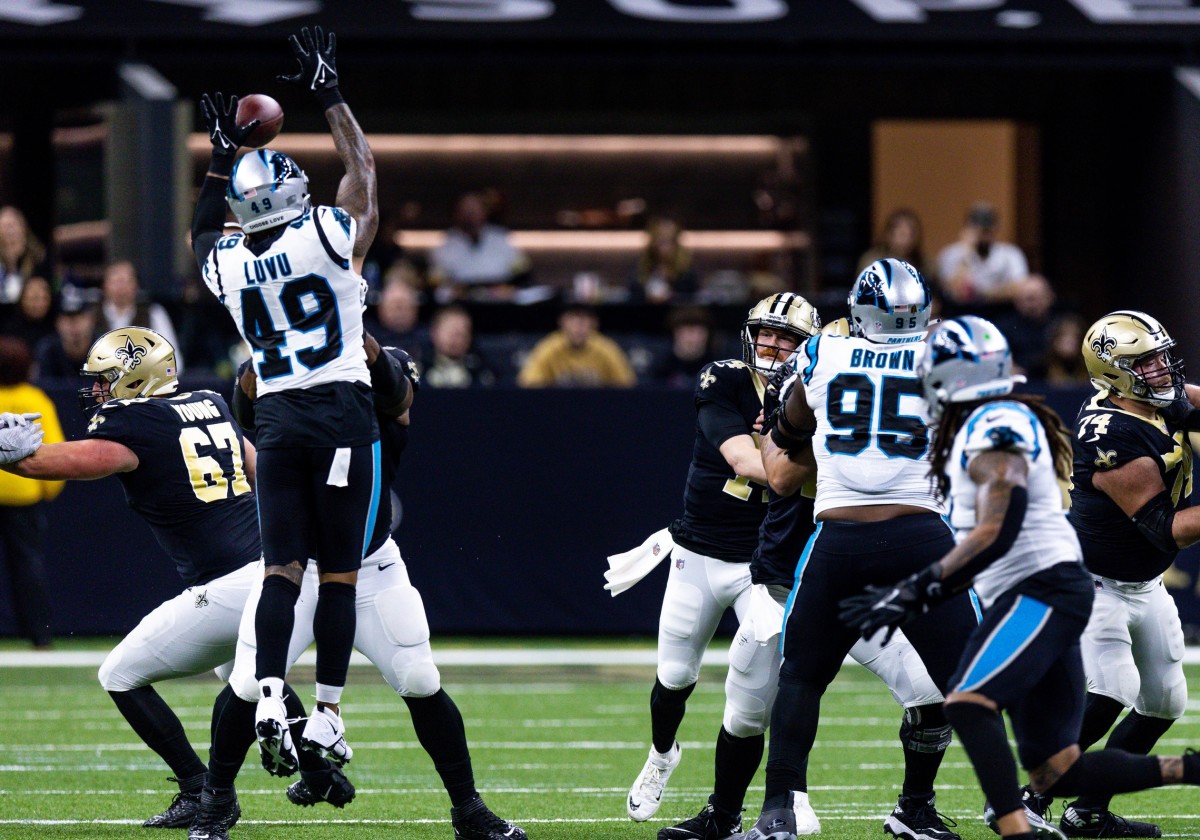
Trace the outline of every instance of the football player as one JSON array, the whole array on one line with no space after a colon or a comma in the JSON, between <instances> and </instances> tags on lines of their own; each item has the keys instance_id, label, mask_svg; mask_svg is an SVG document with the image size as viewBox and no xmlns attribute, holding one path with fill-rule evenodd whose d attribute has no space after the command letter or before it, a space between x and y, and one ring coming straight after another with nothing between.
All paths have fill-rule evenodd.
<instances>
[{"instance_id":1,"label":"football player","mask_svg":"<svg viewBox=\"0 0 1200 840\"><path fill-rule=\"evenodd\" d=\"M430 634L421 596L412 585L398 547L391 535L391 489L408 437L409 412L396 417L380 409L377 419L381 427L382 472L378 502L380 510L356 588L355 648L368 657L409 708L416 736L431 758L451 800L451 814L456 840L525 840L525 831L491 812L476 789L463 720L457 706L442 687L429 642ZM254 677L256 648L254 606L262 586L252 592L239 633L236 660L230 680L232 718L215 726L212 767L238 769L253 736L251 725L260 687ZM287 789L290 800L303 807L324 801L341 808L355 793L338 767L304 767L305 753L301 753L300 779ZM313 640L312 620L318 601L315 594L320 584L314 569L305 572L286 664L289 669ZM254 397L256 378L248 363L240 370L233 411L244 428L254 430L256 423ZM380 355L392 357L416 391L420 379L415 363L405 351L388 346ZM233 775L217 780L218 784L232 785ZM211 834L211 840L223 840L223 835Z\"/></svg>"},{"instance_id":2,"label":"football player","mask_svg":"<svg viewBox=\"0 0 1200 840\"><path fill-rule=\"evenodd\" d=\"M821 698L857 637L837 620L837 600L861 589L863 582L884 582L927 565L953 547L953 539L928 480L928 414L922 402L916 372L916 355L929 323L931 298L927 282L914 267L898 259L885 259L871 264L857 278L849 294L850 335L817 335L806 341L793 363L798 374L762 448L763 463L771 488L790 496L816 473L815 530L801 558L784 623L778 694L772 713L763 813L747 837L793 837L797 832L793 791L803 791L806 761L815 739ZM934 683L944 693L966 639L976 624L974 609L966 593L949 600L905 629ZM902 799L884 825L887 832L908 837L947 840L954 836L937 814L931 789ZM948 724L939 706L928 704L920 726L932 734Z\"/></svg>"},{"instance_id":3,"label":"football player","mask_svg":"<svg viewBox=\"0 0 1200 840\"><path fill-rule=\"evenodd\" d=\"M842 618L863 635L915 621L973 583L986 611L964 650L946 700L946 713L972 763L992 810L985 817L1003 837L1028 839L1058 833L1044 822L1037 833L1022 803L1016 769L1000 711L1009 711L1020 759L1038 795L1108 796L1176 783L1200 784L1200 755L1155 757L1108 749L1082 754L1077 739L1085 706L1083 664L1078 643L1092 611L1094 581L1081 564L1083 553L1073 528L1065 519L1060 483L1069 479L1072 456L1063 422L1038 400L1011 394L1014 382L1010 346L991 323L970 315L944 322L933 329L918 367L925 399L938 423L930 469L940 497L949 499L956 544L935 562L890 586L868 586L866 592L844 600ZM1166 383L1151 375L1155 391L1166 393Z\"/></svg>"},{"instance_id":4,"label":"football player","mask_svg":"<svg viewBox=\"0 0 1200 840\"><path fill-rule=\"evenodd\" d=\"M297 598L309 558L318 558L320 586L313 627L317 646L316 709L307 722L300 745L343 764L352 757L339 707L354 638L356 579L375 521L380 464L379 437L363 343L362 314L366 285L359 271L378 222L374 161L365 137L339 92L335 36L315 27L289 39L300 71L282 79L309 87L323 110L345 170L334 207L311 206L305 173L286 154L268 149L253 150L235 161L235 153L256 124L236 125L236 97L226 106L221 94L201 101L213 148L211 163L198 199L192 226L193 245L206 285L228 310L254 355L257 389L259 518L267 573L256 615L257 677L262 687L255 725L266 767L294 770L299 762L289 738L282 687ZM241 231L223 236L224 196Z\"/></svg>"},{"instance_id":5,"label":"football player","mask_svg":"<svg viewBox=\"0 0 1200 840\"><path fill-rule=\"evenodd\" d=\"M1184 639L1178 611L1161 578L1180 549L1200 540L1200 510L1189 508L1192 479L1192 452L1187 439L1187 415L1191 407L1185 390L1181 361L1173 355L1174 342L1158 320L1140 311L1116 311L1098 320L1086 333L1081 350L1096 393L1081 409L1075 424L1072 502L1069 518L1082 544L1085 565L1094 578L1095 602L1082 642L1088 693L1079 746L1085 750L1102 739L1125 708L1133 707L1107 740L1108 747L1146 754L1186 708L1187 690L1183 666ZM1157 825L1125 819L1110 812L1107 798L1082 798L1066 806L1059 826L1070 837L1159 837Z\"/></svg>"},{"instance_id":6,"label":"football player","mask_svg":"<svg viewBox=\"0 0 1200 840\"><path fill-rule=\"evenodd\" d=\"M813 532L813 483L787 497L768 489L769 501L749 567L755 595L761 596L738 631L732 648L738 655L726 682L727 707L742 706L742 715L723 726L718 738L715 787L706 806L694 817L658 832L658 840L722 840L741 831L741 811L747 789L762 757L763 734L771 715L771 706L746 708L738 701L755 697L740 688L746 672L754 673L741 664L758 656L771 656L771 683L776 681L781 655L779 641L783 612L805 544ZM929 799L936 773L950 739L949 725L926 726L925 721L940 719L928 706L940 706L943 699L916 653L901 632L884 645L880 640L858 640L849 655L877 675L905 710L900 733L905 760L902 802L915 800L923 804ZM821 828L803 780L792 801L799 835L818 834ZM769 379L764 402L765 424L769 426L781 400L780 388L792 369L783 365ZM738 737L757 740L757 752L744 751L745 762L737 762L744 752L720 746ZM918 828L937 818L932 811L917 809L906 818ZM823 327L822 332L838 332L847 328L845 318ZM722 760L726 751L734 761Z\"/></svg>"}]
</instances>

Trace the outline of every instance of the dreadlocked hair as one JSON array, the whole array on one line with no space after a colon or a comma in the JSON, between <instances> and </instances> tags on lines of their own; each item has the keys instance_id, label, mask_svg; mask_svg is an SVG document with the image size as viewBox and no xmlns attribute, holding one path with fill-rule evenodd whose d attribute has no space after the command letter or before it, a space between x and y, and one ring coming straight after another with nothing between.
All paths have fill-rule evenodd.
<instances>
[{"instance_id":1,"label":"dreadlocked hair","mask_svg":"<svg viewBox=\"0 0 1200 840\"><path fill-rule=\"evenodd\" d=\"M951 485L945 469L951 452L956 434L965 420L976 408L989 402L1005 401L1018 402L1030 409L1046 431L1057 476L1062 481L1068 480L1071 474L1073 459L1071 435L1058 415L1038 396L1022 394L1010 394L989 399L959 403L947 403L933 439L929 475L939 498L946 499Z\"/></svg>"}]
</instances>

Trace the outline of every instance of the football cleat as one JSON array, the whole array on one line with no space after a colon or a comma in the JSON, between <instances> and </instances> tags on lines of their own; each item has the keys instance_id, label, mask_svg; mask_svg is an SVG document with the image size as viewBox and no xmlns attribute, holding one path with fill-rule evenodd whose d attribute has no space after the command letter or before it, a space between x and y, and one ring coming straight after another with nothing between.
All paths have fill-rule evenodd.
<instances>
[{"instance_id":1,"label":"football cleat","mask_svg":"<svg viewBox=\"0 0 1200 840\"><path fill-rule=\"evenodd\" d=\"M793 809L796 820L796 833L801 836L819 834L821 829L820 822L811 805L808 793L803 791L792 791Z\"/></svg>"},{"instance_id":2,"label":"football cleat","mask_svg":"<svg viewBox=\"0 0 1200 840\"><path fill-rule=\"evenodd\" d=\"M160 828L185 828L189 827L199 810L201 796L200 791L192 791L188 792L180 791L175 796L168 808L162 813L148 819L143 823L143 827Z\"/></svg>"},{"instance_id":3,"label":"football cleat","mask_svg":"<svg viewBox=\"0 0 1200 840\"><path fill-rule=\"evenodd\" d=\"M285 707L281 698L263 696L258 702L256 709L256 720L255 727L263 766L269 774L286 777L294 774L300 765L291 735Z\"/></svg>"},{"instance_id":4,"label":"football cleat","mask_svg":"<svg viewBox=\"0 0 1200 840\"><path fill-rule=\"evenodd\" d=\"M241 812L235 791L231 789L218 792L206 787L201 796L201 803L198 814L189 829L188 840L229 840L228 830L240 819Z\"/></svg>"},{"instance_id":5,"label":"football cleat","mask_svg":"<svg viewBox=\"0 0 1200 840\"><path fill-rule=\"evenodd\" d=\"M301 771L302 778L288 786L286 793L287 797L292 803L304 807L312 806L320 802L326 802L335 807L341 808L354 799L356 791L353 785L339 768L331 765L328 769L320 771Z\"/></svg>"},{"instance_id":6,"label":"football cleat","mask_svg":"<svg viewBox=\"0 0 1200 840\"><path fill-rule=\"evenodd\" d=\"M884 833L909 840L961 840L961 836L949 829L957 825L938 812L935 806L935 797L914 797L901 795L892 813L884 821Z\"/></svg>"},{"instance_id":7,"label":"football cleat","mask_svg":"<svg viewBox=\"0 0 1200 840\"><path fill-rule=\"evenodd\" d=\"M318 706L308 718L301 740L301 748L325 758L339 766L346 764L352 759L353 751L345 740L345 726L339 715L326 707Z\"/></svg>"},{"instance_id":8,"label":"football cleat","mask_svg":"<svg viewBox=\"0 0 1200 840\"><path fill-rule=\"evenodd\" d=\"M1106 809L1084 809L1072 804L1065 808L1060 823L1061 830L1068 837L1097 838L1157 838L1162 836L1161 828L1153 823L1131 820L1119 816Z\"/></svg>"},{"instance_id":9,"label":"football cleat","mask_svg":"<svg viewBox=\"0 0 1200 840\"><path fill-rule=\"evenodd\" d=\"M793 795L789 796L789 803L785 806L764 811L749 831L741 836L746 840L796 840L796 821Z\"/></svg>"},{"instance_id":10,"label":"football cleat","mask_svg":"<svg viewBox=\"0 0 1200 840\"><path fill-rule=\"evenodd\" d=\"M455 840L528 840L524 830L518 826L497 816L487 808L481 797L477 795L465 805L451 809L451 817L454 830Z\"/></svg>"},{"instance_id":11,"label":"football cleat","mask_svg":"<svg viewBox=\"0 0 1200 840\"><path fill-rule=\"evenodd\" d=\"M661 754L651 747L647 761L630 789L627 799L627 813L632 820L640 822L645 821L654 815L658 810L666 784L681 758L681 747L676 741L667 755Z\"/></svg>"},{"instance_id":12,"label":"football cleat","mask_svg":"<svg viewBox=\"0 0 1200 840\"><path fill-rule=\"evenodd\" d=\"M740 814L729 814L714 808L713 799L711 795L708 802L698 815L676 825L660 829L657 835L657 840L724 840L741 832L742 819Z\"/></svg>"},{"instance_id":13,"label":"football cleat","mask_svg":"<svg viewBox=\"0 0 1200 840\"><path fill-rule=\"evenodd\" d=\"M1065 840L1065 836L1061 830L1041 815L1031 808L1031 802L1027 799L1023 805L1025 811L1025 815L1031 830L1039 840ZM998 824L998 820L994 810L988 802L983 811L983 821L988 828L998 835L1001 833ZM1042 804L1035 801L1033 804Z\"/></svg>"}]
</instances>

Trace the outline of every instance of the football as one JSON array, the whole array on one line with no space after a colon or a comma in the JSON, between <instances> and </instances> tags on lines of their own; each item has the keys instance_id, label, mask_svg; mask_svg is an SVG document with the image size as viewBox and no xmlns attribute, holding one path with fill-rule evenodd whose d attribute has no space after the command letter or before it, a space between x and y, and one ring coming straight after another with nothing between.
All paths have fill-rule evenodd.
<instances>
[{"instance_id":1,"label":"football","mask_svg":"<svg viewBox=\"0 0 1200 840\"><path fill-rule=\"evenodd\" d=\"M282 128L284 116L283 110L277 101L271 97L263 94L250 94L239 98L236 116L236 121L239 126L244 126L257 118L261 123L245 140L245 145L254 148L260 148L266 145L276 137Z\"/></svg>"}]
</instances>

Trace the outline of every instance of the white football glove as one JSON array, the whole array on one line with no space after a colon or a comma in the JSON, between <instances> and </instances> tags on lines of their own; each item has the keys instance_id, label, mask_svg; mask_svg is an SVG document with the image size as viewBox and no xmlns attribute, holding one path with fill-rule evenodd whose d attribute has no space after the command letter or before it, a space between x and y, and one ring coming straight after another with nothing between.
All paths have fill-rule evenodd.
<instances>
[{"instance_id":1,"label":"white football glove","mask_svg":"<svg viewBox=\"0 0 1200 840\"><path fill-rule=\"evenodd\" d=\"M0 429L4 429L17 427L26 426L31 422L39 419L43 416L39 413L31 413L17 414L9 412L0 413Z\"/></svg>"},{"instance_id":2,"label":"white football glove","mask_svg":"<svg viewBox=\"0 0 1200 840\"><path fill-rule=\"evenodd\" d=\"M34 454L42 444L44 431L39 423L33 422L0 429L0 466L12 464Z\"/></svg>"}]
</instances>

